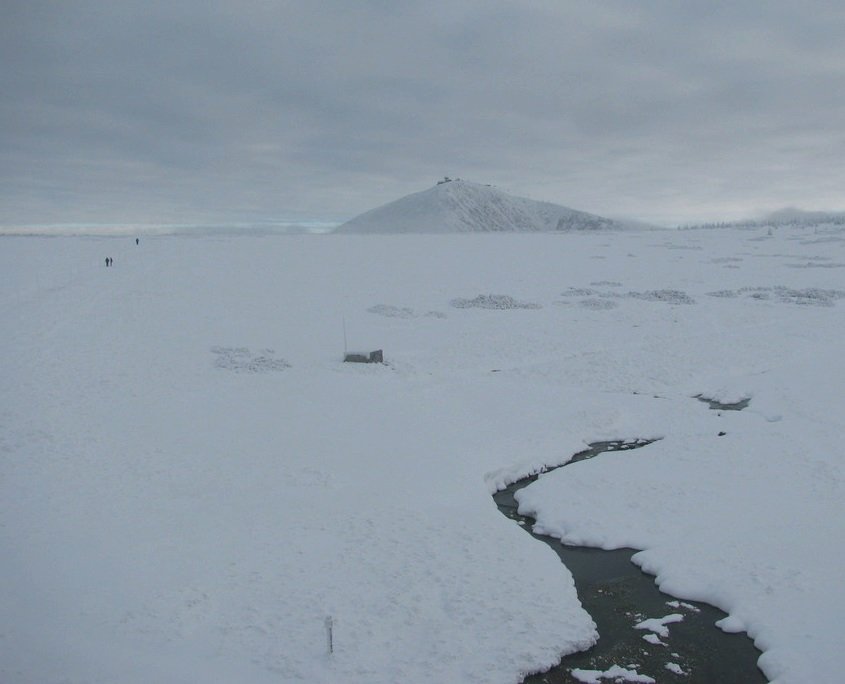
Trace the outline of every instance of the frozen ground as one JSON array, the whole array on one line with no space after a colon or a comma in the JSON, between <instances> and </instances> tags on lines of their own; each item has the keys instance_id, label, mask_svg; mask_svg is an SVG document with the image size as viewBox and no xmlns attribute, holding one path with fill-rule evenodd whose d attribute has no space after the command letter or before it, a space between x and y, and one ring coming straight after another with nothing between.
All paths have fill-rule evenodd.
<instances>
[{"instance_id":1,"label":"frozen ground","mask_svg":"<svg viewBox=\"0 0 845 684\"><path fill-rule=\"evenodd\" d=\"M592 440L663 436L645 449L608 454L549 474L521 492L522 504L546 531L577 543L642 548L636 560L678 599L704 599L729 612L724 629L748 631L764 651L760 666L777 683L841 680L841 645L845 639L843 447L845 400L841 354L845 311L845 233L796 227L776 229L557 235L147 237L137 246L129 238L0 237L0 354L0 680L4 682L513 682L592 642L596 635L557 556L498 514L490 492L547 464L559 464ZM344 318L350 350L384 349L387 365L342 364ZM748 409L720 414L692 397L699 394L727 402L751 396ZM334 618L334 654L327 653L324 619Z\"/></svg>"}]
</instances>

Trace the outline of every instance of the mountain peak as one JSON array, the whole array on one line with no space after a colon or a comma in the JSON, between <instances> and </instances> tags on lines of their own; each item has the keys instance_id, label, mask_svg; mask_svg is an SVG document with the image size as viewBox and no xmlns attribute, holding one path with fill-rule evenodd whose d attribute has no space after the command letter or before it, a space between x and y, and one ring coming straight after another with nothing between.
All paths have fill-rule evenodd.
<instances>
[{"instance_id":1,"label":"mountain peak","mask_svg":"<svg viewBox=\"0 0 845 684\"><path fill-rule=\"evenodd\" d=\"M541 232L619 229L626 227L623 223L554 204L513 196L489 185L446 177L427 190L409 195L360 215L339 227L336 232L349 233L447 233L470 232Z\"/></svg>"}]
</instances>

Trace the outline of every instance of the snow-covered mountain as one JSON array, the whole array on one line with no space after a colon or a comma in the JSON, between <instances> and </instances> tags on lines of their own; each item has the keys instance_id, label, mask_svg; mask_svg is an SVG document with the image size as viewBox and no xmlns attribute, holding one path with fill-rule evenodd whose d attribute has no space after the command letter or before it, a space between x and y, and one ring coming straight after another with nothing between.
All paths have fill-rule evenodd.
<instances>
[{"instance_id":1,"label":"snow-covered mountain","mask_svg":"<svg viewBox=\"0 0 845 684\"><path fill-rule=\"evenodd\" d=\"M461 180L446 180L427 190L409 195L360 215L341 225L336 232L349 233L447 233L470 232L540 232L621 229L629 227L626 223L552 204L509 195L493 187Z\"/></svg>"}]
</instances>

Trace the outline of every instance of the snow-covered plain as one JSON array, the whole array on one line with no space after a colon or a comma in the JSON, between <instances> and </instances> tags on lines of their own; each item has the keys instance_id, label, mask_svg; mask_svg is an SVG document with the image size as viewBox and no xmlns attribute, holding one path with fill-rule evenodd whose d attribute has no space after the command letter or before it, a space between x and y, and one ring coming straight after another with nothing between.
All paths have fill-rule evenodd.
<instances>
[{"instance_id":1,"label":"snow-covered plain","mask_svg":"<svg viewBox=\"0 0 845 684\"><path fill-rule=\"evenodd\" d=\"M845 637L843 443L845 424L842 349L845 326L845 234L840 227L812 228L587 234L219 236L121 237L0 237L0 354L0 682L515 682L595 640L593 623L580 607L570 577L553 552L499 514L489 494L515 478L567 460L587 442L613 438L662 437L637 451L609 453L548 474L521 492L521 506L544 530L575 543L643 548L636 560L677 598L707 600L730 613L722 628L749 631L764 652L759 665L780 684L841 680ZM342 364L344 319L350 351L383 348L387 365ZM699 394L726 401L752 397L742 412L716 412L692 397ZM328 655L325 620L332 616L334 653Z\"/></svg>"}]
</instances>

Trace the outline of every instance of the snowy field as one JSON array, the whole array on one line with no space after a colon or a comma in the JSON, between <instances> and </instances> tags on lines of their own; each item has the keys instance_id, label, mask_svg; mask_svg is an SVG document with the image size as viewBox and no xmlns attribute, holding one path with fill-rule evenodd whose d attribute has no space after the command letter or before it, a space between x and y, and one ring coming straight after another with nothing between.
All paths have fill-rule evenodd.
<instances>
[{"instance_id":1,"label":"snowy field","mask_svg":"<svg viewBox=\"0 0 845 684\"><path fill-rule=\"evenodd\" d=\"M521 507L543 530L577 544L644 549L635 559L678 599L702 599L730 613L722 628L747 631L763 651L760 668L778 683L835 682L845 678L841 652L845 637L843 438L845 434L845 233L827 227L763 229L561 235L217 236L87 237L0 237L0 681L9 683L288 682L514 682L595 641L593 622L580 606L570 576L552 551L498 513L490 492L543 466L565 462L587 442L615 438L663 438L638 451L612 453L550 473L521 492ZM349 351L384 349L386 365L343 364L344 318ZM751 397L748 409L718 413L692 397L699 394L728 401ZM333 617L333 654L328 654L325 618Z\"/></svg>"}]
</instances>

